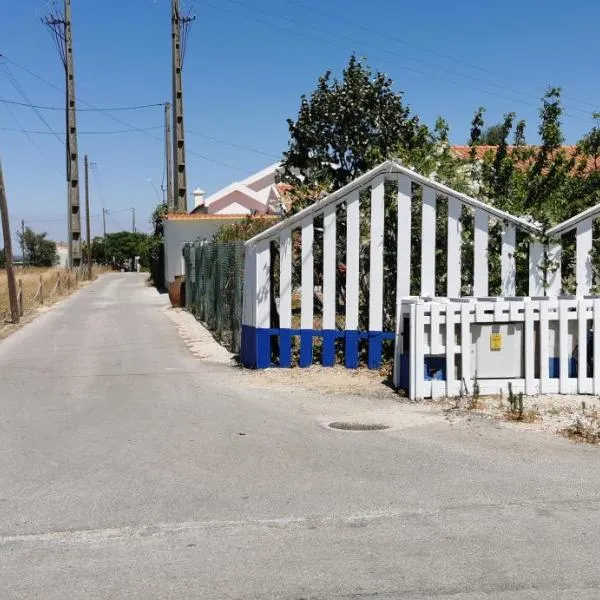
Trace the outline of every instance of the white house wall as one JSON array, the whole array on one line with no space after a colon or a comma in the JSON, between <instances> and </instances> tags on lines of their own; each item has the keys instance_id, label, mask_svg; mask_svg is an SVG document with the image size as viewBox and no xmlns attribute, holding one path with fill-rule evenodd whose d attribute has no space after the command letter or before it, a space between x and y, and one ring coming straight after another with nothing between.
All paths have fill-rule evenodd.
<instances>
[{"instance_id":1,"label":"white house wall","mask_svg":"<svg viewBox=\"0 0 600 600\"><path fill-rule=\"evenodd\" d=\"M231 219L224 220L216 219L196 220L190 219L172 220L166 219L164 223L165 278L167 284L173 281L176 275L180 275L184 274L184 265L182 252L183 244L200 240L205 240L210 241L215 233L225 224L231 224L238 221Z\"/></svg>"}]
</instances>

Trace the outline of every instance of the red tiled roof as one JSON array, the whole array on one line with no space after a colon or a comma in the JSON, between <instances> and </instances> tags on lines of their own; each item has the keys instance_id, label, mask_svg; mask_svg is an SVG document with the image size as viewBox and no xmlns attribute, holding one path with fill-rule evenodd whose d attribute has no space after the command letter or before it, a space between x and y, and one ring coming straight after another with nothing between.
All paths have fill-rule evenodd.
<instances>
[{"instance_id":1,"label":"red tiled roof","mask_svg":"<svg viewBox=\"0 0 600 600\"><path fill-rule=\"evenodd\" d=\"M465 145L458 145L450 147L458 157L462 159L466 159L470 158L471 146ZM483 159L487 152L496 150L497 146L489 145L482 145L480 146L475 146L476 157L479 161ZM593 157L585 157L581 156L580 159L588 162L587 163L584 168L584 172L590 172L600 168L600 163L595 164ZM561 147L568 158L573 158L575 155L578 147L574 145L566 145ZM538 146L526 146L520 148L535 150ZM507 146L509 151L515 150L518 146L511 145Z\"/></svg>"}]
</instances>

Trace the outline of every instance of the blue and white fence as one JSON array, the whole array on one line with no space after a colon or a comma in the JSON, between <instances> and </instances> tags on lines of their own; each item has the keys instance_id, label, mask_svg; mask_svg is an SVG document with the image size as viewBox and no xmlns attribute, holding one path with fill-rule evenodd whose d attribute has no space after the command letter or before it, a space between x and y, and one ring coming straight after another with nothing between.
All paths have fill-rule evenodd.
<instances>
[{"instance_id":1,"label":"blue and white fence","mask_svg":"<svg viewBox=\"0 0 600 600\"><path fill-rule=\"evenodd\" d=\"M554 393L600 394L600 298L580 298L562 299L552 298L499 300L463 300L403 301L401 305L394 370L395 387L404 389L410 399L434 398L473 393L475 383L482 394L507 393L509 381L514 392L522 392L527 395ZM512 327L511 335L493 334L501 327ZM510 374L502 374L502 361L508 359ZM486 370L499 376L478 372L478 364L485 365ZM490 347L493 335L500 335L497 346Z\"/></svg>"},{"instance_id":2,"label":"blue and white fence","mask_svg":"<svg viewBox=\"0 0 600 600\"><path fill-rule=\"evenodd\" d=\"M529 245L529 293L535 296L544 295L544 279L540 266L544 256L544 246L534 238L540 231L537 226L417 174L393 161L387 161L348 185L246 242L244 303L241 358L244 365L254 368L264 368L274 364L285 367L292 363L292 338L297 335L300 341L299 366L308 366L313 363L314 340L322 340L322 365L332 365L335 361L337 340L342 340L345 366L352 368L358 365L360 339L368 344L368 367L379 368L384 339L395 340L396 331L383 331L384 265L384 237L391 226L395 229L397 242L397 269L395 291L398 302L411 296L411 275L415 269L420 269L420 296L434 296L436 289L436 205L440 196L448 200L446 293L448 297L461 297L462 215L464 206L474 215L474 254L476 258L471 291L474 296L487 296L489 291L488 229L490 222L500 222L503 226L501 260L502 294L514 297L516 277L515 253L517 229L534 235ZM359 328L360 264L360 247L369 246L368 288L368 326ZM411 231L412 201L418 194L422 198L420 266L411 264ZM345 208L345 275L338 270L336 245L338 236L337 211L342 203ZM397 191L397 223L385 223L385 182ZM277 303L272 301L273 271L271 260L271 242L279 245L279 290ZM323 260L317 269L314 261L315 219L323 217ZM301 245L301 278L296 290L292 283L292 244L297 238ZM314 316L315 282L317 278L322 284L322 319L316 323ZM343 314L337 314L336 286L340 277L344 277L345 297ZM298 292L301 299L299 323L292 323L292 295ZM369 211L360 210L368 191ZM273 313L278 302L278 322Z\"/></svg>"}]
</instances>

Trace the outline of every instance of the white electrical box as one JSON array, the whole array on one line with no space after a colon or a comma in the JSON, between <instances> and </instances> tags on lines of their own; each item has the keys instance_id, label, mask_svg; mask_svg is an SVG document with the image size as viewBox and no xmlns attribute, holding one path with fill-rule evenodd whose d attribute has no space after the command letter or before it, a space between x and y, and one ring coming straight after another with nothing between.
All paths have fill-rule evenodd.
<instances>
[{"instance_id":1,"label":"white electrical box","mask_svg":"<svg viewBox=\"0 0 600 600\"><path fill-rule=\"evenodd\" d=\"M475 324L471 326L472 339L471 352L472 378L483 379L490 379L511 378L518 379L524 377L524 338L523 333L524 323L491 323L489 324Z\"/></svg>"}]
</instances>

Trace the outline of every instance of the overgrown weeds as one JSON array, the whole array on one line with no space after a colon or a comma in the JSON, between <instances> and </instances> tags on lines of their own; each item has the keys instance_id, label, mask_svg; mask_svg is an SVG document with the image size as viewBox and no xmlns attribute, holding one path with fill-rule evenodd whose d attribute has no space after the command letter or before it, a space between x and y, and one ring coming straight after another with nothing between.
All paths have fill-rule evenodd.
<instances>
[{"instance_id":1,"label":"overgrown weeds","mask_svg":"<svg viewBox=\"0 0 600 600\"><path fill-rule=\"evenodd\" d=\"M582 402L582 413L576 417L575 422L570 426L560 431L560 433L574 442L578 442L594 444L600 444L600 413L597 409L587 410L584 402Z\"/></svg>"},{"instance_id":2,"label":"overgrown weeds","mask_svg":"<svg viewBox=\"0 0 600 600\"><path fill-rule=\"evenodd\" d=\"M516 394L513 391L511 382L508 385L509 391L507 401L508 399L508 409L504 414L505 419L510 421L525 422L529 423L538 421L540 418L538 411L534 410L525 411L523 401L523 391Z\"/></svg>"}]
</instances>

